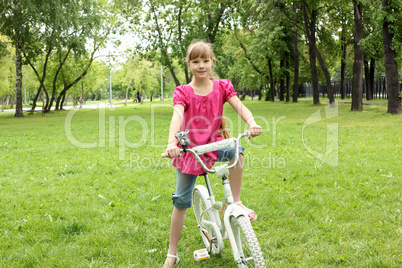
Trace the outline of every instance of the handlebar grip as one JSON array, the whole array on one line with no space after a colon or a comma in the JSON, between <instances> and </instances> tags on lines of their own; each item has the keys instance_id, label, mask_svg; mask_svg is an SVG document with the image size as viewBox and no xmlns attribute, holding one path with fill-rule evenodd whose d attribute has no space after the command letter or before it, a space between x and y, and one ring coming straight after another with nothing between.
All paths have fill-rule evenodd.
<instances>
[{"instance_id":1,"label":"handlebar grip","mask_svg":"<svg viewBox=\"0 0 402 268\"><path fill-rule=\"evenodd\" d=\"M168 155L165 153L161 153L161 157L164 158L168 158ZM179 149L181 150L178 152L182 153L183 151L183 149Z\"/></svg>"},{"instance_id":2,"label":"handlebar grip","mask_svg":"<svg viewBox=\"0 0 402 268\"><path fill-rule=\"evenodd\" d=\"M251 138L251 132L249 131L244 132L246 133L246 136L247 138Z\"/></svg>"}]
</instances>

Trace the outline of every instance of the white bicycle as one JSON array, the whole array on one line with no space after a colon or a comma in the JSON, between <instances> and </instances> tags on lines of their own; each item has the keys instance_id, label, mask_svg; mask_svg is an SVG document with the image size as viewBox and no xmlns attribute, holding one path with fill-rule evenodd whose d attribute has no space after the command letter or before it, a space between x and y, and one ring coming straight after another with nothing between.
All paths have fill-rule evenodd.
<instances>
[{"instance_id":1,"label":"white bicycle","mask_svg":"<svg viewBox=\"0 0 402 268\"><path fill-rule=\"evenodd\" d=\"M193 190L193 207L200 232L206 249L194 252L194 258L198 260L209 258L209 254L219 254L223 252L224 244L224 240L229 240L235 262L241 267L266 267L259 243L249 220L247 213L234 202L228 179L229 169L233 168L237 165L239 158L239 142L242 137L250 137L250 132L247 131L236 138L232 138L213 143L195 147L190 149L184 148L179 151L193 154L196 159L206 172L203 176L205 180L206 187L202 185L195 186ZM236 148L235 161L229 166L225 164L209 169L206 166L199 155L231 146L235 144ZM216 202L207 173L215 173L217 177L222 179L223 191L223 202ZM176 136L182 137L186 135L185 131Z\"/></svg>"}]
</instances>

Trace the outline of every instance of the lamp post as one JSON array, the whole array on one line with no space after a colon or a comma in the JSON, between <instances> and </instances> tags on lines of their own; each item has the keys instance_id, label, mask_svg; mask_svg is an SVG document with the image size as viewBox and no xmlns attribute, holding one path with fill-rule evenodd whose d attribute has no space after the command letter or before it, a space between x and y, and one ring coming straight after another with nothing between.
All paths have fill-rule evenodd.
<instances>
[{"instance_id":1,"label":"lamp post","mask_svg":"<svg viewBox=\"0 0 402 268\"><path fill-rule=\"evenodd\" d=\"M163 67L161 64L161 103L163 103Z\"/></svg>"},{"instance_id":2,"label":"lamp post","mask_svg":"<svg viewBox=\"0 0 402 268\"><path fill-rule=\"evenodd\" d=\"M106 55L100 55L96 57L108 57L109 63L109 104L111 107L112 103L112 82L111 65L111 57L114 56L119 56L123 54L111 54L109 50L109 53ZM107 94L106 90L108 89L105 89L105 98Z\"/></svg>"},{"instance_id":3,"label":"lamp post","mask_svg":"<svg viewBox=\"0 0 402 268\"><path fill-rule=\"evenodd\" d=\"M110 90L109 105L112 106L112 83L111 68L111 61L110 59L111 55L109 50L109 74Z\"/></svg>"}]
</instances>

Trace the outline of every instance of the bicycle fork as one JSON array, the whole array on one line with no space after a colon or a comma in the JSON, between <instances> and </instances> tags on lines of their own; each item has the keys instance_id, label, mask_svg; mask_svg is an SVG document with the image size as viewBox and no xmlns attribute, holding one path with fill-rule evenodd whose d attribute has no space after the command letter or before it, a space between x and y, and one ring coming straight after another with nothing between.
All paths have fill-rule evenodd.
<instances>
[{"instance_id":1,"label":"bicycle fork","mask_svg":"<svg viewBox=\"0 0 402 268\"><path fill-rule=\"evenodd\" d=\"M234 258L240 264L244 252L239 252L239 249L241 249L241 245L237 245L238 242L232 229L231 218L234 217L244 216L248 218L247 214L235 203L233 198L232 193L229 182L226 176L222 176L223 192L224 202L215 202L215 201L207 174L204 174L205 181L207 188L211 204L214 209L210 208L213 212L214 222L221 223L219 227L223 239L228 239L231 247ZM221 217L219 217L218 211L221 211Z\"/></svg>"},{"instance_id":2,"label":"bicycle fork","mask_svg":"<svg viewBox=\"0 0 402 268\"><path fill-rule=\"evenodd\" d=\"M239 252L239 249L242 249L241 245L237 245L239 242L235 237L232 227L231 218L237 218L241 216L248 217L244 210L239 207L234 201L231 190L229 181L227 179L225 175L222 180L224 191L224 197L226 209L225 210L225 206L222 210L222 216L221 220L223 223L221 227L225 229L223 232L226 230L226 234L230 244L234 258L238 264L242 263L243 252Z\"/></svg>"}]
</instances>

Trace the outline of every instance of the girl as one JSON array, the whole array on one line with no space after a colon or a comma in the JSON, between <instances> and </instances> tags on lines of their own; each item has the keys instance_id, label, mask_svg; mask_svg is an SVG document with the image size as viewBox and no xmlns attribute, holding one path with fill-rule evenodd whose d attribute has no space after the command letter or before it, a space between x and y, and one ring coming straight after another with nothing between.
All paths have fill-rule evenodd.
<instances>
[{"instance_id":1,"label":"girl","mask_svg":"<svg viewBox=\"0 0 402 268\"><path fill-rule=\"evenodd\" d=\"M212 70L214 55L209 44L204 42L196 42L189 46L186 60L189 68L193 74L193 78L190 84L179 86L175 89L173 98L174 110L170 127L168 144L165 154L173 159L172 165L177 167L176 190L172 197L174 207L171 220L171 230L168 254L163 267L172 267L178 263L177 248L178 243L184 223L186 210L191 207L192 190L197 176L205 172L191 154L184 154L179 158L179 149L176 142L175 135L179 130L189 130L188 137L191 142L189 148L222 140L221 130L226 131L221 127L224 102L228 102L248 125L252 137L261 135L262 128L256 124L252 114L241 102L234 91L232 84L229 80L213 80ZM241 148L240 158L237 166L230 171L229 178L234 201L248 213L250 221L256 220L257 216L255 212L245 207L240 201L240 196L243 168L243 161L242 156L244 148ZM200 156L210 169L216 161L228 161L234 158L235 151L233 147L229 147L215 152L211 152Z\"/></svg>"}]
</instances>

